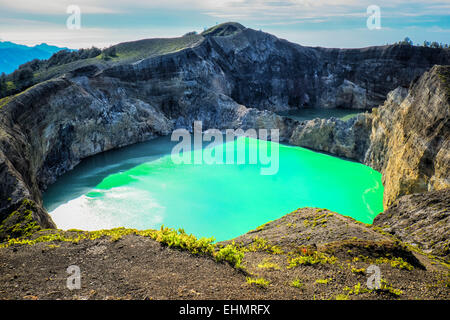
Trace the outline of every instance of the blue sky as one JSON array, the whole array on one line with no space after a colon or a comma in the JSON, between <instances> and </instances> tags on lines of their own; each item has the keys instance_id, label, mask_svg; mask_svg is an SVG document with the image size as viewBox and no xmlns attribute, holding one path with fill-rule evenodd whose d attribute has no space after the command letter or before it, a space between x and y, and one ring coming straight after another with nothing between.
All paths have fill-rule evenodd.
<instances>
[{"instance_id":1,"label":"blue sky","mask_svg":"<svg viewBox=\"0 0 450 320\"><path fill-rule=\"evenodd\" d=\"M370 0L233 0L186 0L146 1L130 0L126 1L110 0L0 0L0 40L32 45L44 42L50 44L75 48L97 46L102 48L119 42L156 37L176 37L193 30L200 31L217 23L236 21L248 27L272 33L279 37L304 45L331 47L362 47L396 42L408 36L416 43L421 43L425 40L450 43L450 0L425 0L421 1L395 0L386 1ZM77 5L81 11L81 28L77 30L69 30L66 26L66 21L70 14L66 13L68 5ZM381 11L381 29L369 30L365 24L368 18L367 9L370 5L377 5Z\"/></svg>"}]
</instances>

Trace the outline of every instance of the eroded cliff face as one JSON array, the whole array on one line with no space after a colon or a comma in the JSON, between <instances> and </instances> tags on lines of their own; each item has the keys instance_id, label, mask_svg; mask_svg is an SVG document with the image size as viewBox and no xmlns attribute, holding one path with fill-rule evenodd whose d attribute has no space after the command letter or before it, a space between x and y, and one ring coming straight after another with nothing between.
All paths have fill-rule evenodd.
<instances>
[{"instance_id":1,"label":"eroded cliff face","mask_svg":"<svg viewBox=\"0 0 450 320\"><path fill-rule=\"evenodd\" d=\"M208 37L202 45L194 50L204 61L211 61L222 69L229 84L229 94L231 98L241 104L258 109L279 110L308 107L334 108L341 107L368 110L383 103L386 98L387 93L399 86L408 87L411 81L420 76L435 64L440 65L450 64L450 50L435 51L429 48L398 45L365 48L361 49L332 49L304 47L262 32L244 28L241 32L229 37ZM200 52L199 48L207 52Z\"/></svg>"},{"instance_id":2,"label":"eroded cliff face","mask_svg":"<svg viewBox=\"0 0 450 320\"><path fill-rule=\"evenodd\" d=\"M402 240L422 249L427 253L444 257L448 262L450 257L450 189L412 194L403 196L398 199L385 211L374 219L374 225L382 228Z\"/></svg>"},{"instance_id":3,"label":"eroded cliff face","mask_svg":"<svg viewBox=\"0 0 450 320\"><path fill-rule=\"evenodd\" d=\"M384 189L384 207L388 208L396 199L404 195L450 188L450 113L448 76L450 72L450 66L435 66L410 85L410 89L399 87L389 93L384 104L370 113L361 114L347 121L335 119L317 119L301 123L296 126L289 141L293 144L357 160L381 172Z\"/></svg>"},{"instance_id":4,"label":"eroded cliff face","mask_svg":"<svg viewBox=\"0 0 450 320\"><path fill-rule=\"evenodd\" d=\"M399 196L413 193L444 189L450 187L450 178L449 174L450 162L450 108L448 90L449 84L445 82L446 75L450 74L450 66L435 66L412 84L407 95L405 89L398 89L390 94L385 104L372 113L372 130L370 138L370 146L364 162L383 173L383 184L385 188L384 205L387 209Z\"/></svg>"},{"instance_id":5,"label":"eroded cliff face","mask_svg":"<svg viewBox=\"0 0 450 320\"><path fill-rule=\"evenodd\" d=\"M300 122L276 115L273 111L310 106L334 107L339 106L368 109L382 101L388 92L400 85L406 85L436 63L450 63L449 51L405 46L392 46L345 50L302 47L261 32L236 26L232 34L223 36L207 35L195 44L182 50L133 62L119 63L109 67L97 64L76 68L65 74L39 84L8 100L0 109L0 221L19 206L24 198L32 200L39 206L33 217L44 227L54 226L50 218L42 208L41 192L60 175L74 167L81 159L101 152L168 134L175 128L191 128L195 120L203 121L203 128L256 128L279 128L282 141L358 160L381 170L384 176L388 202L402 194L440 188L448 186L448 101L442 106L444 88L435 68L414 84L407 98L401 101L392 93L384 106L372 114L367 113L345 122L335 119ZM411 165L395 157L399 149L412 160ZM399 182L389 181L391 173Z\"/></svg>"},{"instance_id":6,"label":"eroded cliff face","mask_svg":"<svg viewBox=\"0 0 450 320\"><path fill-rule=\"evenodd\" d=\"M295 127L292 134L289 139L289 143L295 145L329 153L338 156L356 160L360 162L364 161L365 155L370 144L370 132L372 120L372 115L367 114L360 114L346 121L334 118L326 119L316 119L299 123Z\"/></svg>"}]
</instances>

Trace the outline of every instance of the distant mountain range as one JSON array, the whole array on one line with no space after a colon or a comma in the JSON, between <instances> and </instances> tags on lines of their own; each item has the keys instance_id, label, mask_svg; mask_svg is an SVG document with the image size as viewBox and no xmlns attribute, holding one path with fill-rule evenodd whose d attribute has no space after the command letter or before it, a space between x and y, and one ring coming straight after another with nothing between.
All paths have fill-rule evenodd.
<instances>
[{"instance_id":1,"label":"distant mountain range","mask_svg":"<svg viewBox=\"0 0 450 320\"><path fill-rule=\"evenodd\" d=\"M0 41L0 74L3 72L7 74L12 72L16 69L22 64L35 59L48 59L54 53L67 48L63 48L45 44L47 43L43 43L32 47L11 42L5 41Z\"/></svg>"}]
</instances>

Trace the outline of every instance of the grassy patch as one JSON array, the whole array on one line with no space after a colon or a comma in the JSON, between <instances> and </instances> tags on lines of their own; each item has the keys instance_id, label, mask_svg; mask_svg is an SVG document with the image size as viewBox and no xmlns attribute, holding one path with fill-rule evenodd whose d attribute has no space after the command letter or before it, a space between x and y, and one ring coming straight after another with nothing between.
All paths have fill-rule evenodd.
<instances>
[{"instance_id":1,"label":"grassy patch","mask_svg":"<svg viewBox=\"0 0 450 320\"><path fill-rule=\"evenodd\" d=\"M335 264L338 260L336 257L327 255L327 254L321 252L315 251L310 254L302 255L294 257L289 259L289 264L287 268L293 268L300 265L305 265L326 264Z\"/></svg>"},{"instance_id":2,"label":"grassy patch","mask_svg":"<svg viewBox=\"0 0 450 320\"><path fill-rule=\"evenodd\" d=\"M333 278L328 278L326 279L319 279L314 282L317 284L327 284L333 280Z\"/></svg>"},{"instance_id":3,"label":"grassy patch","mask_svg":"<svg viewBox=\"0 0 450 320\"><path fill-rule=\"evenodd\" d=\"M358 282L353 288L347 287L347 285L344 289L345 292L346 290L347 295L358 295L362 293L365 293L370 292L372 291L366 288L364 288L360 285L362 284Z\"/></svg>"},{"instance_id":4,"label":"grassy patch","mask_svg":"<svg viewBox=\"0 0 450 320\"><path fill-rule=\"evenodd\" d=\"M290 286L301 289L305 286L304 285L299 279L297 279L293 280L290 284Z\"/></svg>"},{"instance_id":5,"label":"grassy patch","mask_svg":"<svg viewBox=\"0 0 450 320\"><path fill-rule=\"evenodd\" d=\"M11 101L14 96L6 96L8 97L1 98L0 101L0 108L4 107L5 105Z\"/></svg>"},{"instance_id":6,"label":"grassy patch","mask_svg":"<svg viewBox=\"0 0 450 320\"><path fill-rule=\"evenodd\" d=\"M241 268L241 264L245 254L243 250L237 246L236 246L234 242L232 244L225 246L226 247L220 249L214 254L216 261L226 261L236 268Z\"/></svg>"},{"instance_id":7,"label":"grassy patch","mask_svg":"<svg viewBox=\"0 0 450 320\"><path fill-rule=\"evenodd\" d=\"M258 268L263 269L276 270L280 270L281 268L278 264L270 262L271 261L265 261L259 264L258 263Z\"/></svg>"},{"instance_id":8,"label":"grassy patch","mask_svg":"<svg viewBox=\"0 0 450 320\"><path fill-rule=\"evenodd\" d=\"M355 257L354 257L352 261L354 262L361 261L372 264L389 264L391 267L396 268L402 270L408 270L410 271L414 269L414 266L413 266L409 263L405 261L400 257L393 257L389 256L385 257L380 257L375 259L360 255L361 256Z\"/></svg>"},{"instance_id":9,"label":"grassy patch","mask_svg":"<svg viewBox=\"0 0 450 320\"><path fill-rule=\"evenodd\" d=\"M388 294L395 297L400 297L403 293L403 291L399 289L394 288L391 284L384 279L381 279L381 286L379 289L375 289L375 292L380 293Z\"/></svg>"},{"instance_id":10,"label":"grassy patch","mask_svg":"<svg viewBox=\"0 0 450 320\"><path fill-rule=\"evenodd\" d=\"M33 212L37 210L36 204L30 200L24 199L20 205L16 210L9 214L7 218L3 220L0 226L0 239L7 240L9 241L12 238L25 238L29 237L41 229L39 225L34 221L33 216Z\"/></svg>"},{"instance_id":11,"label":"grassy patch","mask_svg":"<svg viewBox=\"0 0 450 320\"><path fill-rule=\"evenodd\" d=\"M122 43L115 46L117 56L118 57L112 60L119 60L132 61L179 51L194 45L203 38L199 35L189 35L189 36L173 38L164 38L148 39L136 41Z\"/></svg>"},{"instance_id":12,"label":"grassy patch","mask_svg":"<svg viewBox=\"0 0 450 320\"><path fill-rule=\"evenodd\" d=\"M273 221L270 221L266 223L257 227L255 230L257 231L261 231L271 222Z\"/></svg>"},{"instance_id":13,"label":"grassy patch","mask_svg":"<svg viewBox=\"0 0 450 320\"><path fill-rule=\"evenodd\" d=\"M246 280L247 283L251 285L255 285L262 288L266 288L269 286L270 282L270 281L263 278L253 278L247 277Z\"/></svg>"},{"instance_id":14,"label":"grassy patch","mask_svg":"<svg viewBox=\"0 0 450 320\"><path fill-rule=\"evenodd\" d=\"M244 251L255 252L260 251L264 251L271 254L283 254L284 252L280 247L272 245L265 239L259 237L255 237L252 242L248 246L244 247Z\"/></svg>"},{"instance_id":15,"label":"grassy patch","mask_svg":"<svg viewBox=\"0 0 450 320\"><path fill-rule=\"evenodd\" d=\"M206 30L201 34L204 36L226 36L233 35L239 32L243 27L243 26L238 23L230 22L226 22L228 23L223 23L210 28Z\"/></svg>"},{"instance_id":16,"label":"grassy patch","mask_svg":"<svg viewBox=\"0 0 450 320\"><path fill-rule=\"evenodd\" d=\"M145 230L141 231L134 229L118 228L106 230L91 231L91 232L73 229L68 231L56 230L43 230L36 233L34 237L19 238L9 239L7 242L0 244L0 247L8 247L14 245L34 245L39 243L60 242L66 242L77 243L83 240L93 240L104 237L109 237L111 241L117 241L127 235L135 235L149 237L160 243L169 247L187 251L195 255L208 255L215 258L218 262L225 261L236 268L242 268L241 264L245 254L242 249L233 243L224 247L220 248L213 244L214 238L203 238L197 239L194 235L188 234L182 229L176 230L161 226L160 230Z\"/></svg>"},{"instance_id":17,"label":"grassy patch","mask_svg":"<svg viewBox=\"0 0 450 320\"><path fill-rule=\"evenodd\" d=\"M366 269L364 268L357 268L353 266L351 266L351 272L357 274L364 274L366 273Z\"/></svg>"}]
</instances>

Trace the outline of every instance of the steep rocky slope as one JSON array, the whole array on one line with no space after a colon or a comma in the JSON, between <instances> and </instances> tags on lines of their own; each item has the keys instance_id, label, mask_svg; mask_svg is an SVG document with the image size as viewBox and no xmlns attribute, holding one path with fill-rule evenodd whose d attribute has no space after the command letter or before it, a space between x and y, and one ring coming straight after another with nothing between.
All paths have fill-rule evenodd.
<instances>
[{"instance_id":1,"label":"steep rocky slope","mask_svg":"<svg viewBox=\"0 0 450 320\"><path fill-rule=\"evenodd\" d=\"M450 178L449 174L450 162L450 105L449 86L444 77L450 73L450 66L441 67L436 66L417 80L410 88L408 94L402 90L394 92L384 105L374 112L372 122L371 145L366 156L365 163L382 172L385 189L384 202L386 208L399 196L412 193L443 189L450 187Z\"/></svg>"},{"instance_id":2,"label":"steep rocky slope","mask_svg":"<svg viewBox=\"0 0 450 320\"><path fill-rule=\"evenodd\" d=\"M450 249L450 189L439 190L426 193L409 195L401 197L388 209L374 219L374 225L382 227L384 230L409 243L424 250L424 252L444 257L449 261Z\"/></svg>"}]
</instances>

